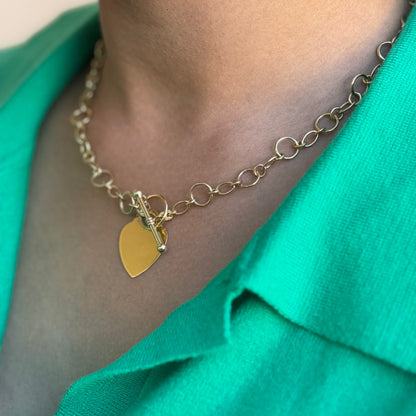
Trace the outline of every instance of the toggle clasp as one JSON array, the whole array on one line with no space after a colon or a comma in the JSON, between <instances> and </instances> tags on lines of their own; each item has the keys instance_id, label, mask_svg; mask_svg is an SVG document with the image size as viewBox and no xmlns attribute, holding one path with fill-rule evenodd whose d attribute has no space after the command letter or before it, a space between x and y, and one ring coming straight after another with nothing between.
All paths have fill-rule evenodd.
<instances>
[{"instance_id":1,"label":"toggle clasp","mask_svg":"<svg viewBox=\"0 0 416 416\"><path fill-rule=\"evenodd\" d=\"M162 253L166 251L167 247L158 229L163 221L163 219L156 224L155 221L155 216L152 215L146 204L149 199L153 197L157 197L163 201L165 205L165 216L167 215L168 205L166 199L160 195L156 194L145 197L140 190L133 193L133 197L138 201L138 207L136 207L137 213L144 218L146 224L149 228L152 233L157 245L158 252Z\"/></svg>"}]
</instances>

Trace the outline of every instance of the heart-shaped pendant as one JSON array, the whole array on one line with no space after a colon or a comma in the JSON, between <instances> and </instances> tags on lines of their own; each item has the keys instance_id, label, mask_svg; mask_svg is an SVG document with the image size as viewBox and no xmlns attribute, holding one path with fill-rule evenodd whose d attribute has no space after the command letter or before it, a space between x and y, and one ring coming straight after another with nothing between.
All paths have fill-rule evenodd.
<instances>
[{"instance_id":1,"label":"heart-shaped pendant","mask_svg":"<svg viewBox=\"0 0 416 416\"><path fill-rule=\"evenodd\" d=\"M136 218L124 226L120 233L119 242L119 251L122 262L128 274L133 278L138 276L145 271L158 259L161 254L157 248L157 243L151 230L148 229L143 226L138 217ZM159 226L157 229L165 244L167 240L167 231L163 226Z\"/></svg>"}]
</instances>

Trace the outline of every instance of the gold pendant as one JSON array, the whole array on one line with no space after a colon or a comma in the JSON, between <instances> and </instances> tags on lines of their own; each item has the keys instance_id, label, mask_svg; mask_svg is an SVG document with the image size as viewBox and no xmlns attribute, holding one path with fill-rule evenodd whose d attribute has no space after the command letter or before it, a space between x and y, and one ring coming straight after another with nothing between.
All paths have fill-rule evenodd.
<instances>
[{"instance_id":1,"label":"gold pendant","mask_svg":"<svg viewBox=\"0 0 416 416\"><path fill-rule=\"evenodd\" d=\"M159 257L166 250L167 232L163 226L159 226L156 231L163 242L162 250L158 244L153 233L150 229L145 228L142 224L140 218L136 218L124 226L120 234L119 241L119 251L122 262L127 272L131 278L135 278L148 269Z\"/></svg>"},{"instance_id":2,"label":"gold pendant","mask_svg":"<svg viewBox=\"0 0 416 416\"><path fill-rule=\"evenodd\" d=\"M120 234L119 241L119 251L122 262L128 274L133 278L138 276L149 268L159 257L162 253L166 251L167 233L166 229L159 223L155 224L156 211L147 208L145 201L153 197L157 197L166 202L166 201L161 195L153 195L145 198L141 191L137 191L134 195L138 204L137 209L138 216L132 221L124 226ZM165 214L167 211L167 203L165 205Z\"/></svg>"}]
</instances>

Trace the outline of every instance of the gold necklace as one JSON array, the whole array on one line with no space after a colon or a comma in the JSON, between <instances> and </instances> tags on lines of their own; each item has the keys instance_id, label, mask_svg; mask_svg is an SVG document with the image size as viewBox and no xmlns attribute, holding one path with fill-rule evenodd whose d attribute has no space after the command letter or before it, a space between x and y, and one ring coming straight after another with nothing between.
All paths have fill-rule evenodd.
<instances>
[{"instance_id":1,"label":"gold necklace","mask_svg":"<svg viewBox=\"0 0 416 416\"><path fill-rule=\"evenodd\" d=\"M320 136L334 132L339 126L339 122L347 112L357 106L368 89L385 58L388 49L395 43L405 24L404 19L401 19L401 28L392 40L382 42L376 49L379 62L368 74L360 73L352 79L347 100L342 104L316 118L313 129L304 134L299 141L292 137L280 137L274 145L274 154L268 160L257 164L253 167L243 169L237 176L235 180L223 182L214 187L204 182L194 183L190 188L188 198L178 201L170 209L165 198L159 194L145 195L139 190L130 191L121 189L115 184L112 173L98 164L87 136L87 126L92 118L91 101L97 88L105 59L104 41L100 38L95 44L93 57L90 63L90 69L85 81L85 88L79 99L79 105L69 118L75 128L74 137L79 146L82 159L92 170L91 182L93 186L105 188L110 197L118 200L121 212L126 215L134 214L135 218L122 228L119 239L120 258L128 274L133 278L144 272L165 252L168 235L163 223L185 213L193 206L205 207L217 196L226 196L238 188L249 188L255 186L274 164L283 159L292 159L298 155L300 149L312 146ZM165 207L159 212L151 207L150 200L155 198L160 199ZM291 143L293 150L291 154L285 154L281 152L282 142ZM206 193L204 198L196 195L197 191ZM412 7L415 3L413 0L409 2Z\"/></svg>"}]
</instances>

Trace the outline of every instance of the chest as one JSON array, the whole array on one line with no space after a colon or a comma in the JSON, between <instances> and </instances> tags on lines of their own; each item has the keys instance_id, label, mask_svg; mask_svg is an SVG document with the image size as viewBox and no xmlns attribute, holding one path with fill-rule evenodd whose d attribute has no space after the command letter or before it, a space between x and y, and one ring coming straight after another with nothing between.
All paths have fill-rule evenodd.
<instances>
[{"instance_id":1,"label":"chest","mask_svg":"<svg viewBox=\"0 0 416 416\"><path fill-rule=\"evenodd\" d=\"M222 199L210 208L197 209L166 224L169 235L167 252L139 278L131 279L121 264L118 251L118 240L120 229L133 218L121 214L115 201L111 200L102 189L93 188L88 180L89 171L82 163L67 123L68 107L51 112L50 118L40 131L32 168L27 199L27 206L15 279L12 302L0 360L0 413L9 414L46 415L55 412L63 395L72 382L111 363L159 326L173 310L200 292L208 282L234 258L273 211L283 195L277 194L260 200L256 192L235 194L234 198Z\"/></svg>"},{"instance_id":2,"label":"chest","mask_svg":"<svg viewBox=\"0 0 416 416\"><path fill-rule=\"evenodd\" d=\"M200 292L236 256L276 209L329 142L319 142L302 158L295 159L275 170L275 178L267 178L254 188L237 190L230 196L216 197L215 202L204 208L194 207L186 214L166 223L168 234L168 251L140 277L131 279L122 266L118 251L119 230L133 218L121 214L117 204L101 189L91 187L89 168L82 163L68 118L76 103L83 80L82 73L58 99L46 117L39 132L30 177L26 211L16 272L11 306L0 358L0 413L12 415L47 415L55 412L63 395L72 382L111 363L160 326L172 311ZM158 192L158 183L169 183L168 187L175 187L178 180L161 171L150 188ZM191 184L186 171L176 173L187 190ZM136 178L146 177L146 172L137 167Z\"/></svg>"}]
</instances>

